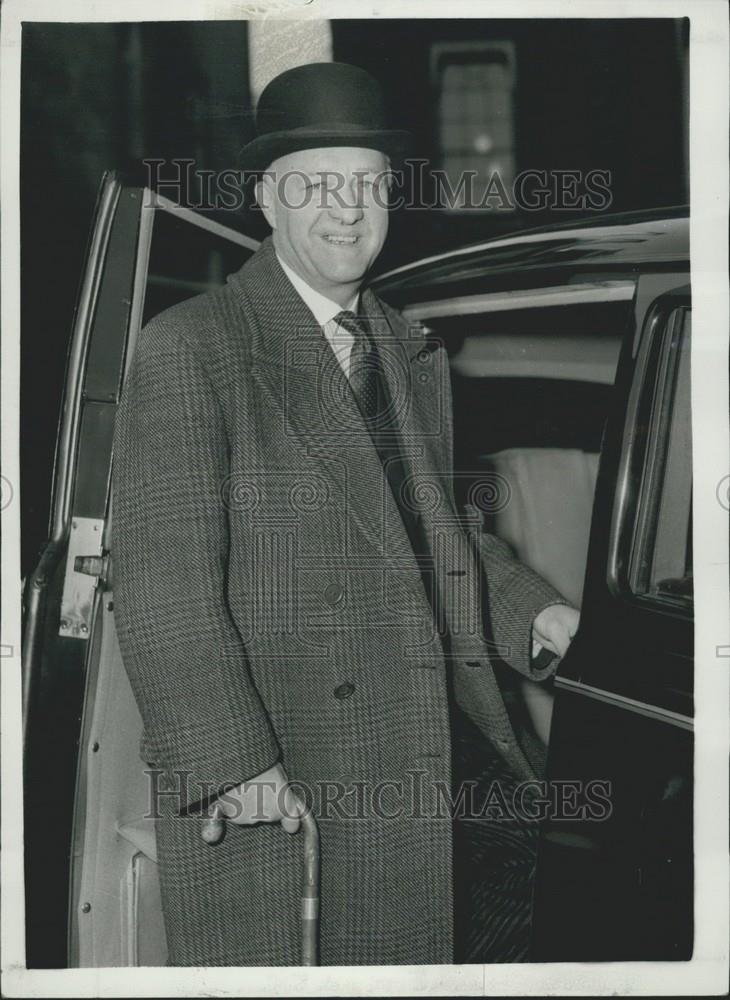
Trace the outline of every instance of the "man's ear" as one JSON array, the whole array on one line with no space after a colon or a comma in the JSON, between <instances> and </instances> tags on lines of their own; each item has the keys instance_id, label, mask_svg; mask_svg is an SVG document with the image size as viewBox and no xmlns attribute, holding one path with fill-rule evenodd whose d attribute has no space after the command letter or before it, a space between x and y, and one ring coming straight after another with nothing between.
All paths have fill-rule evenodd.
<instances>
[{"instance_id":1,"label":"man's ear","mask_svg":"<svg viewBox=\"0 0 730 1000\"><path fill-rule=\"evenodd\" d=\"M265 172L262 177L257 181L255 189L256 200L272 230L276 230L276 218L275 177L270 172Z\"/></svg>"}]
</instances>

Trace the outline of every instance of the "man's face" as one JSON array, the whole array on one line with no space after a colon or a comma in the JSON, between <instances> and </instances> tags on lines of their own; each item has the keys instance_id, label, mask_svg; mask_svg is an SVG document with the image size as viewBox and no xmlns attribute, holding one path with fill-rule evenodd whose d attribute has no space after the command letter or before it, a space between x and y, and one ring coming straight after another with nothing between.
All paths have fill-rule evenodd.
<instances>
[{"instance_id":1,"label":"man's face","mask_svg":"<svg viewBox=\"0 0 730 1000\"><path fill-rule=\"evenodd\" d=\"M342 305L346 305L360 286L366 273L382 249L388 226L387 193L387 157L377 150L352 147L305 149L280 158L272 163L259 189L259 198L268 222L272 226L274 246L281 258L313 288Z\"/></svg>"}]
</instances>

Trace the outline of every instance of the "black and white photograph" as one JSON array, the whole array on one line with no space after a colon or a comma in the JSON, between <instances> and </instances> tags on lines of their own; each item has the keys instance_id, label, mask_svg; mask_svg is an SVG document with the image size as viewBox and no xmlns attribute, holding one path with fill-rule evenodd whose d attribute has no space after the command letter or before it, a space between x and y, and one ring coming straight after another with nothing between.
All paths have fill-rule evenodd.
<instances>
[{"instance_id":1,"label":"black and white photograph","mask_svg":"<svg viewBox=\"0 0 730 1000\"><path fill-rule=\"evenodd\" d=\"M3 991L6 996L723 995L728 979L728 736L730 709L728 342L728 23L721 2L392 4L275 0L268 4L14 2L2 13L2 871Z\"/></svg>"}]
</instances>

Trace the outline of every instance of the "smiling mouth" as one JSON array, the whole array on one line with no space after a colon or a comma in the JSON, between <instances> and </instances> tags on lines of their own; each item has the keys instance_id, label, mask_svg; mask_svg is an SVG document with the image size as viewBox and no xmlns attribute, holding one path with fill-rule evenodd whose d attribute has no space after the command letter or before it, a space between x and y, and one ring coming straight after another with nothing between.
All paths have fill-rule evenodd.
<instances>
[{"instance_id":1,"label":"smiling mouth","mask_svg":"<svg viewBox=\"0 0 730 1000\"><path fill-rule=\"evenodd\" d=\"M360 240L360 236L356 235L344 235L324 234L322 237L325 242L333 246L353 246Z\"/></svg>"}]
</instances>

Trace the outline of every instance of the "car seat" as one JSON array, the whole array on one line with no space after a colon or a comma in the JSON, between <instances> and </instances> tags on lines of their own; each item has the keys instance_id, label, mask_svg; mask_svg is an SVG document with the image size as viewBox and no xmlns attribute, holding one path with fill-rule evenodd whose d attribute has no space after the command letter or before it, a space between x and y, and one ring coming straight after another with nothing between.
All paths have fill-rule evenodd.
<instances>
[{"instance_id":1,"label":"car seat","mask_svg":"<svg viewBox=\"0 0 730 1000\"><path fill-rule=\"evenodd\" d=\"M491 530L510 544L517 557L543 576L577 607L581 605L599 453L576 449L546 448L510 448L482 457L480 464L502 477L503 484L498 493L506 499L501 509L494 512L490 520ZM552 712L552 695L548 686L523 679L522 692L535 729L543 742L547 744Z\"/></svg>"}]
</instances>

